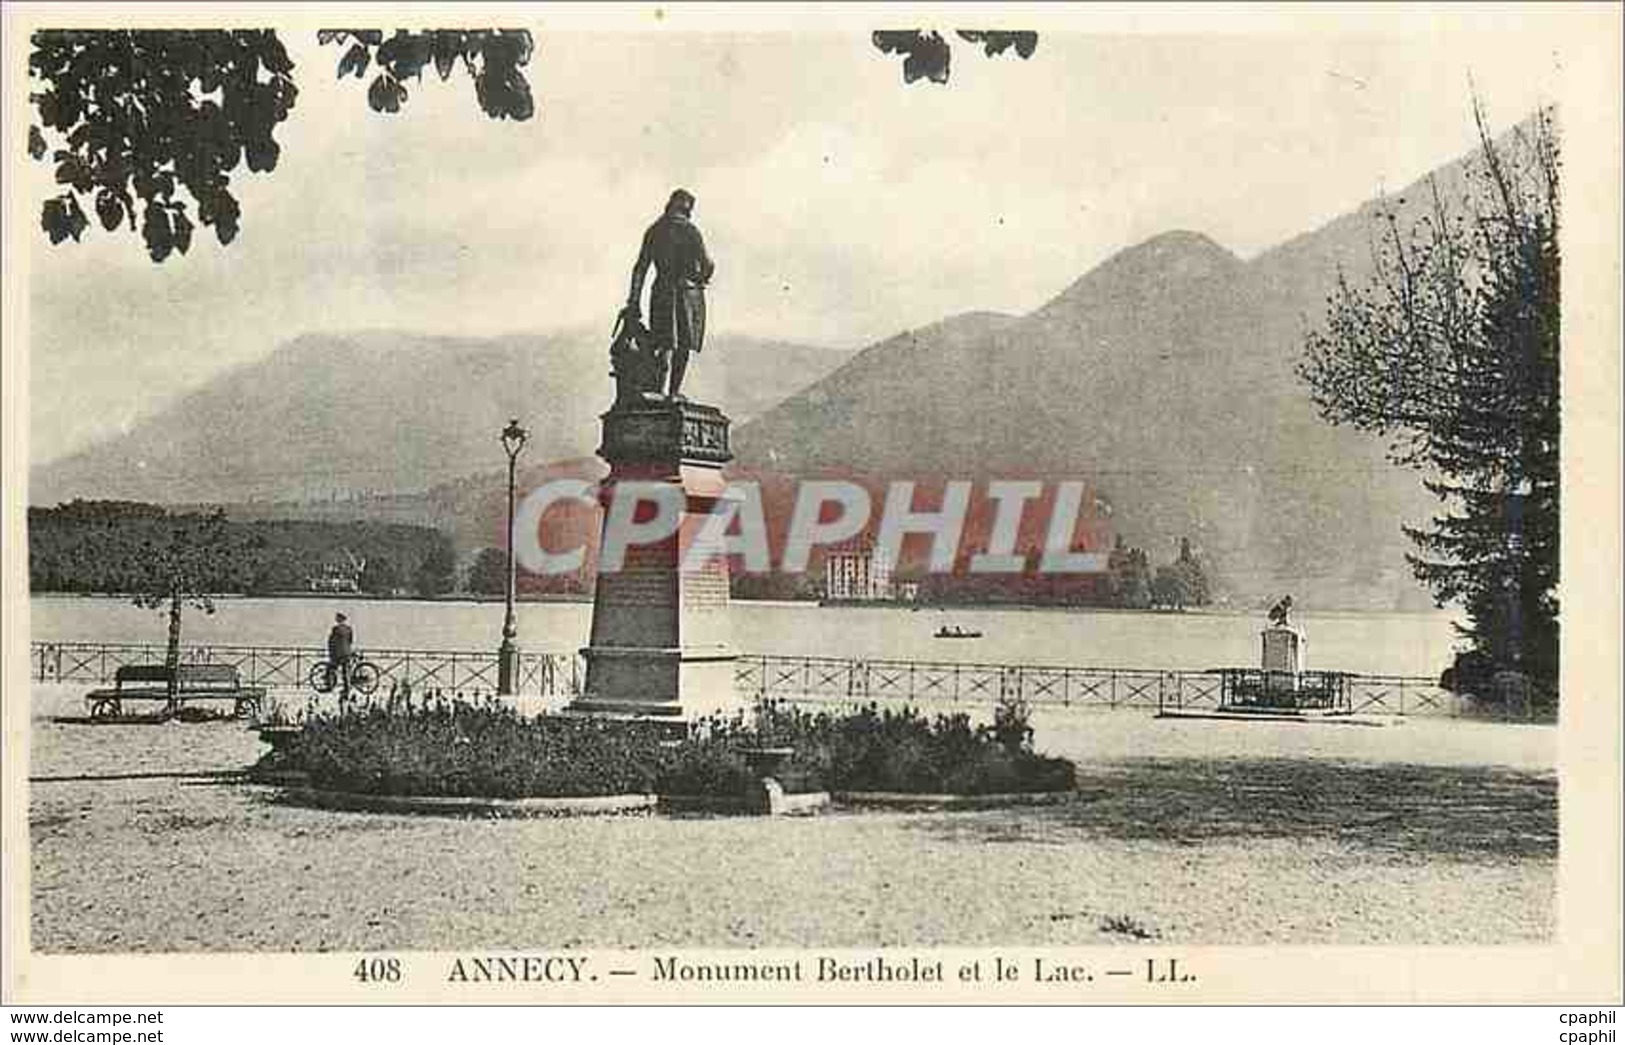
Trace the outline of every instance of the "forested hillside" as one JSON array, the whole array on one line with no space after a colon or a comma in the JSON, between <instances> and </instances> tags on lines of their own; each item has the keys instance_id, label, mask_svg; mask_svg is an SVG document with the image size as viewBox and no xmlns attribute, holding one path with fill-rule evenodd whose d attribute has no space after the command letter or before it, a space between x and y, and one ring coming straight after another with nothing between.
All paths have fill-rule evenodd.
<instances>
[{"instance_id":1,"label":"forested hillside","mask_svg":"<svg viewBox=\"0 0 1625 1045\"><path fill-rule=\"evenodd\" d=\"M337 523L294 520L227 521L223 535L231 553L222 558L207 586L216 593L262 594L317 591L357 591L375 594L439 595L457 588L456 558L449 538L430 527L359 521ZM203 517L140 502L78 500L53 508L29 509L30 588L34 592L127 593L149 588L155 550L163 547L173 530Z\"/></svg>"}]
</instances>

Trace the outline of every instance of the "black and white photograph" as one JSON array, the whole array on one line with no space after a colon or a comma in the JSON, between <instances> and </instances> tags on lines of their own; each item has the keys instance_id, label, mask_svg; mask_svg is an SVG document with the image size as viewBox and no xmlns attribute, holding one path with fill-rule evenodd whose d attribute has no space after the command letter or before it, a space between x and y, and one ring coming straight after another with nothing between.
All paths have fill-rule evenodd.
<instances>
[{"instance_id":1,"label":"black and white photograph","mask_svg":"<svg viewBox=\"0 0 1625 1045\"><path fill-rule=\"evenodd\" d=\"M1620 1002L1619 6L965 7L445 5L136 8L34 3L5 11L5 987L8 1004L108 1003L155 996L228 1002L675 1002Z\"/></svg>"}]
</instances>

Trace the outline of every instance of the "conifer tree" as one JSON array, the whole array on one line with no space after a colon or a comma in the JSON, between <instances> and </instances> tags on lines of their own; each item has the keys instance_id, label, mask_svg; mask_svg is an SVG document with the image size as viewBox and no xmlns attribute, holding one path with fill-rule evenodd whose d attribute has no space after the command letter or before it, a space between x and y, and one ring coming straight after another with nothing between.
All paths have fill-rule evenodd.
<instances>
[{"instance_id":1,"label":"conifer tree","mask_svg":"<svg viewBox=\"0 0 1625 1045\"><path fill-rule=\"evenodd\" d=\"M1431 589L1439 605L1458 604L1468 619L1459 629L1481 671L1515 670L1550 688L1556 681L1558 656L1560 369L1559 143L1553 111L1543 109L1502 143L1493 140L1475 100L1483 156L1472 168L1464 198L1448 200L1433 182L1431 214L1407 229L1391 211L1375 248L1376 273L1370 285L1357 287L1340 278L1323 330L1310 334L1301 371L1324 418L1386 436L1392 460L1419 468L1442 507L1429 526L1405 528L1418 550L1407 557L1417 578Z\"/></svg>"}]
</instances>

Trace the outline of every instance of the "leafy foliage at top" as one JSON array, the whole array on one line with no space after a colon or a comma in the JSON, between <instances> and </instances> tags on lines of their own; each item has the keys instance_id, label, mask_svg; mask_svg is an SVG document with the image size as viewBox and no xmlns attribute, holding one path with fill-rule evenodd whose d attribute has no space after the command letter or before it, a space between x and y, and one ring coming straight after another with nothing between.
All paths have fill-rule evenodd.
<instances>
[{"instance_id":1,"label":"leafy foliage at top","mask_svg":"<svg viewBox=\"0 0 1625 1045\"><path fill-rule=\"evenodd\" d=\"M884 54L900 54L904 56L903 73L905 84L924 79L937 83L947 83L950 76L952 47L936 30L876 30L872 35L873 45ZM1036 49L1038 37L1035 31L957 30L957 35L964 41L980 45L987 56L996 56L1013 49L1022 59L1030 58Z\"/></svg>"},{"instance_id":2,"label":"leafy foliage at top","mask_svg":"<svg viewBox=\"0 0 1625 1045\"><path fill-rule=\"evenodd\" d=\"M53 162L62 192L42 203L41 226L53 244L80 240L91 225L90 210L108 233L124 226L140 235L154 263L189 251L196 225L211 227L222 246L231 243L240 231L241 207L231 188L232 174L245 164L253 174L274 171L282 150L273 133L295 105L294 65L274 30L46 30L33 33L29 76L42 88L30 94L39 121L29 126L27 146L31 158ZM318 44L345 48L336 68L339 79L372 77L366 96L375 113L398 114L410 96L407 85L431 67L444 82L460 64L472 79L480 109L494 119L530 120L535 113L535 100L523 71L535 49L527 30L431 30L325 29L317 32ZM952 47L936 30L875 31L872 43L884 53L904 55L904 81L948 82ZM1025 60L1036 51L1037 33L1029 31L957 30L957 36L992 57L1012 50Z\"/></svg>"},{"instance_id":3,"label":"leafy foliage at top","mask_svg":"<svg viewBox=\"0 0 1625 1045\"><path fill-rule=\"evenodd\" d=\"M41 30L33 34L29 68L38 122L29 127L27 148L32 159L52 162L61 193L43 202L40 225L53 244L82 239L94 215L108 233L122 226L140 234L154 263L189 250L197 224L212 228L222 246L231 243L240 231L241 207L231 188L233 174L244 165L252 174L274 171L282 151L273 133L293 109L297 95L293 64L274 30ZM432 65L444 81L460 63L472 78L480 108L495 119L529 120L536 111L528 82L520 71L534 52L530 34L522 30L457 30L399 31L386 38L381 30L320 30L319 43L349 45L338 65L339 78L377 72L367 92L375 112L398 113L408 97L406 84Z\"/></svg>"},{"instance_id":4,"label":"leafy foliage at top","mask_svg":"<svg viewBox=\"0 0 1625 1045\"><path fill-rule=\"evenodd\" d=\"M139 230L154 262L188 250L196 222L213 228L220 244L229 244L239 232L240 206L230 190L231 173L245 163L250 172L274 171L281 151L273 133L295 105L293 65L274 33L268 30L147 31L127 30L42 30L34 33L28 71L43 89L30 94L40 122L29 129L28 149L35 160L49 156L64 192L43 204L41 224L53 243L80 238L89 225L88 205L108 232L124 224Z\"/></svg>"},{"instance_id":5,"label":"leafy foliage at top","mask_svg":"<svg viewBox=\"0 0 1625 1045\"><path fill-rule=\"evenodd\" d=\"M346 30L330 29L318 31L319 44L348 45L337 66L338 78L363 78L370 68L377 71L368 89L368 103L375 112L397 114L408 99L407 80L422 80L423 71L431 66L444 82L460 63L472 79L480 108L493 119L529 120L536 111L530 85L519 68L529 63L534 47L530 33L524 30L399 30L387 38L377 29Z\"/></svg>"}]
</instances>

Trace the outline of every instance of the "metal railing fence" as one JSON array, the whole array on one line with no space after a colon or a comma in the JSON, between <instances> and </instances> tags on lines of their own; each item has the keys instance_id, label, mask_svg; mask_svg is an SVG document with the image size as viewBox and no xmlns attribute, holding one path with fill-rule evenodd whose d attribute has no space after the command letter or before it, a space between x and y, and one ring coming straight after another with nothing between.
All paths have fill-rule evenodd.
<instances>
[{"instance_id":1,"label":"metal railing fence","mask_svg":"<svg viewBox=\"0 0 1625 1045\"><path fill-rule=\"evenodd\" d=\"M1057 665L943 662L744 653L735 662L735 686L744 697L798 701L990 705L1002 699L1018 699L1035 707L1181 709L1216 709L1227 701L1226 678L1241 669L1199 671ZM375 648L360 652L379 669L384 684L409 683L413 688L477 694L495 692L497 676L496 651ZM1359 713L1411 716L1483 716L1486 710L1428 678L1322 672L1341 680L1337 708ZM164 662L163 643L35 642L31 643L32 674L35 681L109 683L120 665ZM303 688L313 667L327 660L320 648L196 645L181 650L185 663L228 663L238 668L245 684L275 688ZM584 671L580 655L573 651L521 651L516 692L530 696L560 698L580 694ZM1527 717L1510 708L1502 717Z\"/></svg>"}]
</instances>

